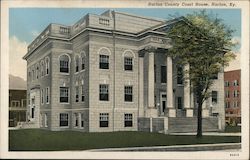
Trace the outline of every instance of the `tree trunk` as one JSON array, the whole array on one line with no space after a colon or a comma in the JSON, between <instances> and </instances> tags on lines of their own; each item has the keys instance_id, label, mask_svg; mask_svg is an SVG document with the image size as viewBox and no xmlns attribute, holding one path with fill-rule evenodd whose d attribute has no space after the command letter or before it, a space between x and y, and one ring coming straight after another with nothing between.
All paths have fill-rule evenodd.
<instances>
[{"instance_id":1,"label":"tree trunk","mask_svg":"<svg viewBox=\"0 0 250 160\"><path fill-rule=\"evenodd\" d=\"M197 138L202 137L202 103L198 103L198 109L197 124L197 135L195 136L199 137Z\"/></svg>"}]
</instances>

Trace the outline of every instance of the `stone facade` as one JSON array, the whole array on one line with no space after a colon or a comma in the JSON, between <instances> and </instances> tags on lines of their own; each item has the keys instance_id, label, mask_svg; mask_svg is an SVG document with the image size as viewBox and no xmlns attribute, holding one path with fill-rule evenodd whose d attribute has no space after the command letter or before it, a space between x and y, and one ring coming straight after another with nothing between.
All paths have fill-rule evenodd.
<instances>
[{"instance_id":1,"label":"stone facade","mask_svg":"<svg viewBox=\"0 0 250 160\"><path fill-rule=\"evenodd\" d=\"M27 61L27 78L28 82L27 87L27 96L30 101L27 111L29 116L33 112L37 113L35 118L31 120L37 123L39 127L52 130L75 130L87 132L134 131L141 130L137 127L149 122L150 130L155 126L156 130L162 129L163 123L167 131L168 117L195 117L195 105L190 86L180 82L178 73L181 67L176 65L175 60L168 56L168 50L171 46L171 40L165 36L165 29L177 20L168 21L144 17L113 11L107 11L100 15L89 14L85 16L72 26L67 26L56 24L51 24L28 46L28 52L24 57ZM218 92L216 116L223 117L224 111L224 107L223 88L219 87L223 80L223 75L219 74L218 78L215 83L214 87ZM204 109L204 117L208 117L213 114L206 112L212 102L208 101ZM181 68L181 70L188 69L187 66ZM147 122L140 122L145 119Z\"/></svg>"}]
</instances>

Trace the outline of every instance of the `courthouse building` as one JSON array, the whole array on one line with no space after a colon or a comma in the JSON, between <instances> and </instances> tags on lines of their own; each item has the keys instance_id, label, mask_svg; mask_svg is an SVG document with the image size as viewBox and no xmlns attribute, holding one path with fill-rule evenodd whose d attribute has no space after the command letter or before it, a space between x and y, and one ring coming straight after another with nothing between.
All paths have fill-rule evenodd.
<instances>
[{"instance_id":1,"label":"courthouse building","mask_svg":"<svg viewBox=\"0 0 250 160\"><path fill-rule=\"evenodd\" d=\"M162 19L156 19L108 10L100 15L88 14L71 26L56 24L50 24L28 47L28 51L24 58L27 62L27 97L29 101L27 112L28 116L26 126L55 130L76 130L90 132L121 131L130 131L145 130L170 132L172 126L172 131L182 131L195 130L196 124L197 107L194 96L190 88L190 83L183 83L183 70L189 68L176 65L175 60L168 55L168 50L171 46L171 39L165 35L169 27L182 18L167 21ZM223 73L219 73L214 80L214 84L211 89L212 97L205 102L203 108L203 122L205 130L220 130L224 128L225 115L224 102Z\"/></svg>"}]
</instances>

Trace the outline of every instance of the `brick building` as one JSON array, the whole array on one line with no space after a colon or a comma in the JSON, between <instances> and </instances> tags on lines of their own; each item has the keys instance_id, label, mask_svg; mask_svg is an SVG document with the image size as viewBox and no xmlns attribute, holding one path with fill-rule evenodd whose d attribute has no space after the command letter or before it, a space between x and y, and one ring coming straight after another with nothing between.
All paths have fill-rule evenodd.
<instances>
[{"instance_id":1,"label":"brick building","mask_svg":"<svg viewBox=\"0 0 250 160\"><path fill-rule=\"evenodd\" d=\"M196 108L195 99L190 88L190 84L184 85L182 80L183 76L181 71L188 68L188 66L183 67L176 65L175 60L168 56L167 51L171 46L170 39L165 36L168 26L173 24L180 19L175 19L170 21L166 21L161 19L155 19L108 10L100 15L88 14L82 18L72 26L68 26L57 24L50 24L28 47L28 52L24 57L27 62L27 88L28 92L27 96L30 101L28 109L28 119L34 127L47 128L51 130L66 130L70 129L90 132L121 131L133 131L145 129L170 131L171 126L178 126L179 120L181 120L179 126L184 131L182 127L186 123L192 124L196 127ZM219 73L215 80L211 90L213 97L209 98L204 104L203 108L204 124L209 131L209 124L215 124L212 128L216 130L224 128L224 104L223 73ZM212 117L213 113L217 113L216 117Z\"/></svg>"},{"instance_id":2,"label":"brick building","mask_svg":"<svg viewBox=\"0 0 250 160\"><path fill-rule=\"evenodd\" d=\"M240 70L232 70L234 71L230 71L224 72L224 76L225 86L224 84L225 92L225 110L226 122L227 124L236 125L239 123L241 123L241 97L240 93L241 87L240 81L241 83L241 77Z\"/></svg>"},{"instance_id":3,"label":"brick building","mask_svg":"<svg viewBox=\"0 0 250 160\"><path fill-rule=\"evenodd\" d=\"M26 94L27 96L26 90L18 90L10 89L9 92L9 127L13 127L17 126L17 123L20 122L25 122L26 120L26 109L27 111L26 104Z\"/></svg>"}]
</instances>

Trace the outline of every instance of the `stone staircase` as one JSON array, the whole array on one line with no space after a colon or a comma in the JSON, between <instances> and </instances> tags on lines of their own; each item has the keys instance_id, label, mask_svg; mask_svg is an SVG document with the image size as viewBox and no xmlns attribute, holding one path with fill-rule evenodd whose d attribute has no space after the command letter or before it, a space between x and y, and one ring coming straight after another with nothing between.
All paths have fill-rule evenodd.
<instances>
[{"instance_id":1,"label":"stone staircase","mask_svg":"<svg viewBox=\"0 0 250 160\"><path fill-rule=\"evenodd\" d=\"M39 126L34 122L29 122L31 121L27 122L19 122L16 127L17 128L21 128L19 129L24 128L26 128L24 129L29 128L39 128Z\"/></svg>"},{"instance_id":2,"label":"stone staircase","mask_svg":"<svg viewBox=\"0 0 250 160\"><path fill-rule=\"evenodd\" d=\"M168 131L169 133L182 132L196 132L197 130L197 117L170 117L168 121ZM217 131L219 130L218 123L218 118L216 117L206 117L208 118L203 118L202 123L202 127L203 131Z\"/></svg>"}]
</instances>

